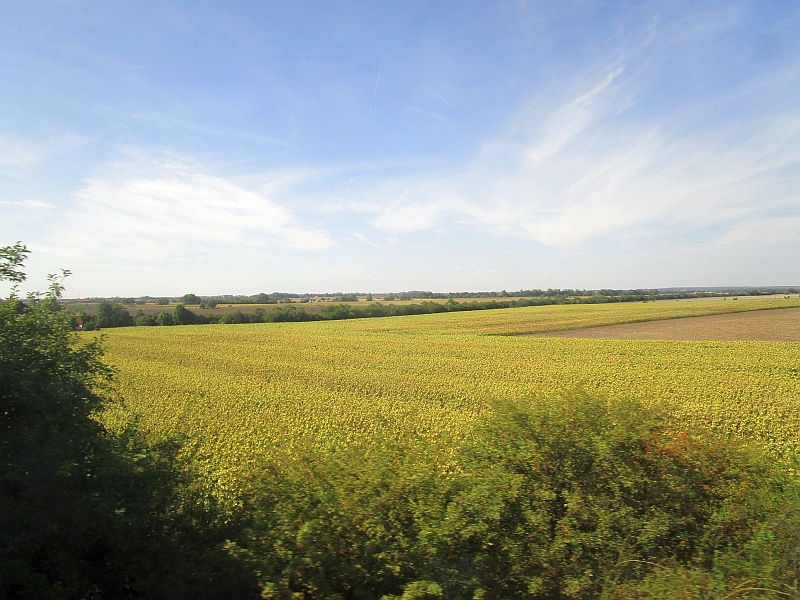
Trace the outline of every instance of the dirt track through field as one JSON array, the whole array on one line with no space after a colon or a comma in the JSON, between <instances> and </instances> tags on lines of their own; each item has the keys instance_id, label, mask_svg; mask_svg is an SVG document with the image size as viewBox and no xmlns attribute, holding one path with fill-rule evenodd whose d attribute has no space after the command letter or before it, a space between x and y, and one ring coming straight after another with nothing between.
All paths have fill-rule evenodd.
<instances>
[{"instance_id":1,"label":"dirt track through field","mask_svg":"<svg viewBox=\"0 0 800 600\"><path fill-rule=\"evenodd\" d=\"M605 338L610 339L651 339L674 340L751 340L800 342L800 308L789 308L695 317L689 317L647 322L622 324L582 329L535 334L531 337Z\"/></svg>"}]
</instances>

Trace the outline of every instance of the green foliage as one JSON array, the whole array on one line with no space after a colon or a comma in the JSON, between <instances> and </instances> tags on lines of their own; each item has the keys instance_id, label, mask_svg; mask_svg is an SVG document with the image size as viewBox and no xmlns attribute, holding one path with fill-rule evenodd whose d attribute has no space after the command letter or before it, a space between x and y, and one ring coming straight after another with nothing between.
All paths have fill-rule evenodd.
<instances>
[{"instance_id":1,"label":"green foliage","mask_svg":"<svg viewBox=\"0 0 800 600\"><path fill-rule=\"evenodd\" d=\"M327 306L320 312L323 319L337 320L357 318L363 316L363 312L349 305L343 304L337 304L339 305Z\"/></svg>"},{"instance_id":2,"label":"green foliage","mask_svg":"<svg viewBox=\"0 0 800 600\"><path fill-rule=\"evenodd\" d=\"M101 398L93 391L96 378L107 378L109 371L99 360L100 348L97 342L74 348L67 316L42 302L35 302L21 310L11 302L0 304L0 470L0 489L3 574L0 578L0 589L7 595L23 597L54 596L48 590L52 585L60 589L64 597L87 584L85 570L95 567L88 555L105 543L103 534L95 530L95 523L103 530L103 510L95 496L95 482L105 454L100 426L88 417L101 406ZM57 302L57 297L47 297L51 305Z\"/></svg>"},{"instance_id":3,"label":"green foliage","mask_svg":"<svg viewBox=\"0 0 800 600\"><path fill-rule=\"evenodd\" d=\"M289 305L277 307L264 315L264 320L268 322L301 322L318 320L322 317L306 312L304 309Z\"/></svg>"},{"instance_id":4,"label":"green foliage","mask_svg":"<svg viewBox=\"0 0 800 600\"><path fill-rule=\"evenodd\" d=\"M405 586L402 595L398 596L387 595L383 596L381 600L415 600L427 598L431 599L442 598L442 588L434 582L422 581L416 581Z\"/></svg>"},{"instance_id":5,"label":"green foliage","mask_svg":"<svg viewBox=\"0 0 800 600\"><path fill-rule=\"evenodd\" d=\"M192 293L184 295L181 299L182 304L197 305L202 301L199 297Z\"/></svg>"},{"instance_id":6,"label":"green foliage","mask_svg":"<svg viewBox=\"0 0 800 600\"><path fill-rule=\"evenodd\" d=\"M14 299L0 303L0 598L208 598L257 596L254 580L222 547L226 538L235 533L235 519L219 525L213 506L193 491L195 478L178 444L144 445L130 428L115 437L94 418L109 402L112 370L101 362L102 348L97 340L81 345L71 330L72 316L59 309L63 279L53 276L49 292L43 297L32 296L26 306Z\"/></svg>"},{"instance_id":7,"label":"green foliage","mask_svg":"<svg viewBox=\"0 0 800 600\"><path fill-rule=\"evenodd\" d=\"M265 322L266 318L266 312L263 308L257 307L249 314L249 321L252 323L261 323Z\"/></svg>"},{"instance_id":8,"label":"green foliage","mask_svg":"<svg viewBox=\"0 0 800 600\"><path fill-rule=\"evenodd\" d=\"M252 562L261 574L264 598L357 598L367 600L402 594L404 585L419 580L421 564L436 560L435 547L428 546L426 538L419 539L420 522L428 516L433 524L443 518L445 502L437 496L447 491L434 470L416 455L405 455L397 450L378 453L367 458L363 454L365 448L353 448L324 456L312 454L283 468L269 467L255 480L253 498L253 526L247 539L237 549L238 555Z\"/></svg>"},{"instance_id":9,"label":"green foliage","mask_svg":"<svg viewBox=\"0 0 800 600\"><path fill-rule=\"evenodd\" d=\"M474 562L486 597L594 598L625 580L618 572L620 564L661 565L660 572L672 565L716 578L720 592L751 577L769 581L770 571L786 551L786 537L752 563L746 556L755 540L788 510L799 508L796 483L772 469L766 462L722 440L669 433L653 410L628 402L609 405L581 395L559 401L502 407L470 450L472 479L481 482L462 494L450 515L446 537L451 545L477 549ZM785 572L779 577L790 582L797 575ZM648 569L627 575L635 579Z\"/></svg>"},{"instance_id":10,"label":"green foliage","mask_svg":"<svg viewBox=\"0 0 800 600\"><path fill-rule=\"evenodd\" d=\"M263 292L249 298L237 298L237 302L248 302L258 304L274 304L278 303L279 299L284 298L284 299L289 297L289 295L276 292L271 294L267 294Z\"/></svg>"},{"instance_id":11,"label":"green foliage","mask_svg":"<svg viewBox=\"0 0 800 600\"><path fill-rule=\"evenodd\" d=\"M126 307L117 302L110 302L104 300L98 306L95 315L96 328L119 327L130 326L134 325L134 319L129 313Z\"/></svg>"},{"instance_id":12,"label":"green foliage","mask_svg":"<svg viewBox=\"0 0 800 600\"><path fill-rule=\"evenodd\" d=\"M395 305L372 302L363 308L347 304L341 304L324 307L320 314L307 313L304 308L289 306L278 307L277 311L266 312L259 307L246 314L238 310L220 315L211 315L195 313L180 305L170 317L158 317L154 320L142 319L136 323L139 313L131 319L127 317L127 309L116 303L102 302L97 315L87 317L80 313L84 321L83 330L97 329L101 327L116 327L136 324L145 325L205 324L212 323L234 324L272 322L296 322L320 320L336 320L415 315L527 307L555 304L603 304L608 297L600 295L592 298L524 298L509 301L457 302L452 298L443 303L426 300L418 304ZM199 309L215 308L217 304L215 300L207 299L199 302ZM247 298L251 303L263 296L271 303L285 303L289 300L278 300L261 293L258 297ZM751 303L745 310L764 308L776 308L779 306L757 306ZM718 308L707 312L700 310L700 314L712 314L720 312ZM784 303L780 308L792 306ZM160 304L169 304L166 299ZM625 303L637 298L629 298Z\"/></svg>"},{"instance_id":13,"label":"green foliage","mask_svg":"<svg viewBox=\"0 0 800 600\"><path fill-rule=\"evenodd\" d=\"M10 281L16 284L23 282L26 278L25 272L21 269L26 257L30 252L20 241L11 246L0 247L0 281Z\"/></svg>"},{"instance_id":14,"label":"green foliage","mask_svg":"<svg viewBox=\"0 0 800 600\"><path fill-rule=\"evenodd\" d=\"M155 324L161 326L171 326L175 324L172 315L166 311L162 310L157 313L154 318L155 320Z\"/></svg>"},{"instance_id":15,"label":"green foliage","mask_svg":"<svg viewBox=\"0 0 800 600\"><path fill-rule=\"evenodd\" d=\"M137 326L153 326L157 324L154 315L147 315L141 310L143 309L138 309L134 317L134 324Z\"/></svg>"},{"instance_id":16,"label":"green foliage","mask_svg":"<svg viewBox=\"0 0 800 600\"><path fill-rule=\"evenodd\" d=\"M226 313L220 316L219 323L224 324L237 324L249 322L247 318L240 310L236 310L231 312Z\"/></svg>"},{"instance_id":17,"label":"green foliage","mask_svg":"<svg viewBox=\"0 0 800 600\"><path fill-rule=\"evenodd\" d=\"M183 304L179 304L175 309L172 316L172 320L173 324L178 325L203 324L210 322L210 319L204 315L195 313L187 309Z\"/></svg>"},{"instance_id":18,"label":"green foliage","mask_svg":"<svg viewBox=\"0 0 800 600\"><path fill-rule=\"evenodd\" d=\"M697 597L722 598L738 589L737 597L748 597L748 586L761 588L759 597L770 597L767 588L797 591L798 492L796 484L759 459L727 442L668 432L660 419L634 402L610 404L588 397L574 396L531 404L498 406L496 413L453 462L442 464L445 448L417 447L386 442L381 448L352 446L323 456L309 455L292 464L267 468L254 484L252 527L236 551L261 573L264 598L294 598L525 598L673 597L682 590L697 590Z\"/></svg>"}]
</instances>

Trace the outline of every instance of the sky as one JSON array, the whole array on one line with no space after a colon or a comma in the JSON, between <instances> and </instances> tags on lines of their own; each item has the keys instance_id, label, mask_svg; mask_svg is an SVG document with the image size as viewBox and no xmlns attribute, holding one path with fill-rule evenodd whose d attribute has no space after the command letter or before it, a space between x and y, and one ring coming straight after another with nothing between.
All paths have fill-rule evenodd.
<instances>
[{"instance_id":1,"label":"sky","mask_svg":"<svg viewBox=\"0 0 800 600\"><path fill-rule=\"evenodd\" d=\"M75 2L7 2L0 4L0 246L22 241L31 251L23 291L45 289L47 274L68 268L67 297L298 292L480 291L543 288L650 288L680 286L800 285L800 4L792 1L656 2L617 0L382 2Z\"/></svg>"}]
</instances>

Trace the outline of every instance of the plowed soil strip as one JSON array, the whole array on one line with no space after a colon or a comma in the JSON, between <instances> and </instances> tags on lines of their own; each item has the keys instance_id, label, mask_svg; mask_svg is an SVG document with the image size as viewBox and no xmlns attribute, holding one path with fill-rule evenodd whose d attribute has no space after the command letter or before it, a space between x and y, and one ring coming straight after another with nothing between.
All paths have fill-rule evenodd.
<instances>
[{"instance_id":1,"label":"plowed soil strip","mask_svg":"<svg viewBox=\"0 0 800 600\"><path fill-rule=\"evenodd\" d=\"M564 331L535 334L531 337L605 338L610 339L652 339L675 340L751 340L800 342L800 308L779 309L695 317L689 317L647 322L623 324Z\"/></svg>"}]
</instances>

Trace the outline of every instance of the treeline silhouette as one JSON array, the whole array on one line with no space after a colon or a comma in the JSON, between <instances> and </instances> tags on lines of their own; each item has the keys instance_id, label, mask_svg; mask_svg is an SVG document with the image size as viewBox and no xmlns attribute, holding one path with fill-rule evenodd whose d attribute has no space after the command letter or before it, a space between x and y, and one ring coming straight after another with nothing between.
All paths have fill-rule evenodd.
<instances>
[{"instance_id":1,"label":"treeline silhouette","mask_svg":"<svg viewBox=\"0 0 800 600\"><path fill-rule=\"evenodd\" d=\"M304 307L284 304L266 311L259 307L247 312L236 310L219 314L197 313L180 304L170 311L163 310L153 315L147 315L140 309L132 317L125 306L117 302L105 300L99 303L95 314L76 313L73 319L73 327L88 330L112 327L139 326L159 326L205 324L226 324L336 320L414 315L552 305L624 303L662 299L674 299L672 295L660 295L654 298L634 295L616 296L597 295L588 297L572 296L547 296L502 300L458 302L451 298L446 302L423 301L419 303L401 304L374 302L365 305L344 303L325 306L319 313L307 312Z\"/></svg>"},{"instance_id":2,"label":"treeline silhouette","mask_svg":"<svg viewBox=\"0 0 800 600\"><path fill-rule=\"evenodd\" d=\"M732 287L691 289L601 289L597 290L583 289L522 289L517 291L449 292L413 291L377 294L383 302L443 299L511 298L573 298L610 297L614 302L622 298L633 298L637 301L700 298L727 296L757 296L777 294L798 294L797 288L781 286L768 288ZM142 305L150 302L159 305L168 305L175 301L188 305L196 305L202 308L214 308L221 304L271 304L295 302L306 303L318 300L329 302L359 302L359 297L364 296L368 302L373 301L373 293L325 293L321 294L273 292L269 294L201 296L191 293L178 298L157 297L121 298L88 298L86 302L94 303L106 300L128 305Z\"/></svg>"}]
</instances>

